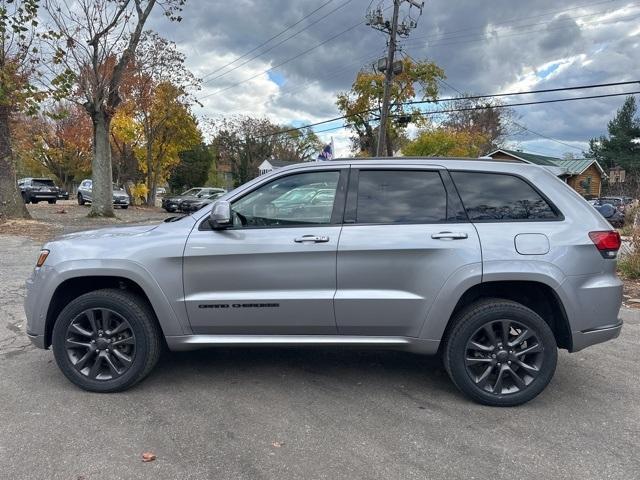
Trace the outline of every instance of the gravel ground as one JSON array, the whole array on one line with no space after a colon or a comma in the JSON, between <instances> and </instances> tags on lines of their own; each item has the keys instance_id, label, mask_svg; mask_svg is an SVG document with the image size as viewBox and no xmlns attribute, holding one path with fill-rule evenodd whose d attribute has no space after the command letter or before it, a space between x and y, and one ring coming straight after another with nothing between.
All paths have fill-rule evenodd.
<instances>
[{"instance_id":1,"label":"gravel ground","mask_svg":"<svg viewBox=\"0 0 640 480\"><path fill-rule=\"evenodd\" d=\"M62 200L53 205L46 203L31 204L27 206L32 218L31 220L8 221L0 224L0 234L22 235L43 242L59 234L105 226L125 224L153 223L162 221L168 217L177 215L168 213L160 208L132 206L125 210L120 208L116 209L114 218L88 218L90 205L79 206L75 200Z\"/></svg>"},{"instance_id":2,"label":"gravel ground","mask_svg":"<svg viewBox=\"0 0 640 480\"><path fill-rule=\"evenodd\" d=\"M457 392L435 359L394 352L311 349L224 349L166 355L148 379L128 392L106 395L86 393L71 385L56 368L52 353L31 347L24 333L25 320L22 308L25 281L35 261L40 243L24 237L0 235L0 423L0 478L18 479L299 479L383 478L388 479L640 479L640 386L637 359L640 336L640 313L626 311L627 322L619 339L572 355L561 351L555 379L543 394L525 406L509 409L487 408L469 402ZM143 464L140 454L149 451L157 454L157 461Z\"/></svg>"}]
</instances>

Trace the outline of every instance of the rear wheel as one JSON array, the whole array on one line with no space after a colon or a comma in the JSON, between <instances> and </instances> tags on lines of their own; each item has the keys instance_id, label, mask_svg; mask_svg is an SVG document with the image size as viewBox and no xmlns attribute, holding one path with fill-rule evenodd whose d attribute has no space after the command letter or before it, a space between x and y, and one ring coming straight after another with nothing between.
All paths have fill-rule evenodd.
<instances>
[{"instance_id":1,"label":"rear wheel","mask_svg":"<svg viewBox=\"0 0 640 480\"><path fill-rule=\"evenodd\" d=\"M51 204L56 204L57 200L53 199L54 200L48 200L48 203Z\"/></svg>"},{"instance_id":2,"label":"rear wheel","mask_svg":"<svg viewBox=\"0 0 640 480\"><path fill-rule=\"evenodd\" d=\"M85 201L81 193L78 193L77 198L78 204L82 206L83 205L85 204Z\"/></svg>"},{"instance_id":3,"label":"rear wheel","mask_svg":"<svg viewBox=\"0 0 640 480\"><path fill-rule=\"evenodd\" d=\"M29 204L30 203L29 199L25 193L24 192L20 195L22 195L23 200L25 204Z\"/></svg>"},{"instance_id":4,"label":"rear wheel","mask_svg":"<svg viewBox=\"0 0 640 480\"><path fill-rule=\"evenodd\" d=\"M445 342L443 359L445 367L455 385L470 398L482 404L494 406L516 406L529 401L542 392L549 383L555 371L557 360L557 347L553 333L546 322L537 314L528 308L516 302L499 299L488 299L474 304L463 311L454 319L453 327Z\"/></svg>"},{"instance_id":5,"label":"rear wheel","mask_svg":"<svg viewBox=\"0 0 640 480\"><path fill-rule=\"evenodd\" d=\"M96 392L112 392L126 390L144 378L151 370L158 360L161 349L161 336L150 307L136 295L122 290L106 289L84 294L68 304L59 315L53 329L53 350L56 362L63 373L68 379L83 389Z\"/></svg>"}]
</instances>

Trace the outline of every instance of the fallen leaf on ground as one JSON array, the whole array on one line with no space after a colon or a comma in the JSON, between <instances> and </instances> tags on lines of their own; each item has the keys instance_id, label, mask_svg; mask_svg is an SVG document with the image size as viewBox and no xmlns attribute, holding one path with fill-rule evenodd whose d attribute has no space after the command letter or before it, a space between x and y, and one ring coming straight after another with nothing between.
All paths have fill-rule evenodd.
<instances>
[{"instance_id":1,"label":"fallen leaf on ground","mask_svg":"<svg viewBox=\"0 0 640 480\"><path fill-rule=\"evenodd\" d=\"M150 462L156 460L156 456L154 453L150 452L144 452L142 455L142 461L145 462Z\"/></svg>"},{"instance_id":2,"label":"fallen leaf on ground","mask_svg":"<svg viewBox=\"0 0 640 480\"><path fill-rule=\"evenodd\" d=\"M281 442L275 441L271 443L274 448L282 448L280 447L284 446L284 442Z\"/></svg>"}]
</instances>

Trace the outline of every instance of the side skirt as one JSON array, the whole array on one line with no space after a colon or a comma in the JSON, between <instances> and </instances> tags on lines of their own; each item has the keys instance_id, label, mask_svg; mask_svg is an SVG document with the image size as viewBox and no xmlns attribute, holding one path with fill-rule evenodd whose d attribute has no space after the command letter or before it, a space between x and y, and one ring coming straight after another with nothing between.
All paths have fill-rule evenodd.
<instances>
[{"instance_id":1,"label":"side skirt","mask_svg":"<svg viewBox=\"0 0 640 480\"><path fill-rule=\"evenodd\" d=\"M251 347L269 347L273 346L294 347L317 346L337 346L370 347L383 349L402 350L428 355L437 353L440 341L406 337L360 336L333 335L187 335L183 336L167 336L166 341L171 351L182 351L193 350L210 347L238 346Z\"/></svg>"}]
</instances>

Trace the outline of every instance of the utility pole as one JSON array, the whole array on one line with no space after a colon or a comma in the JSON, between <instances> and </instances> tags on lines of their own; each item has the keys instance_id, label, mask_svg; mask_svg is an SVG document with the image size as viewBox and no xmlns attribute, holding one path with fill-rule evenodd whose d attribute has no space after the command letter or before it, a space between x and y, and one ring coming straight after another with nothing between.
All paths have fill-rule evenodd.
<instances>
[{"instance_id":1,"label":"utility pole","mask_svg":"<svg viewBox=\"0 0 640 480\"><path fill-rule=\"evenodd\" d=\"M400 61L398 65L394 64L394 59L397 48L397 39L398 35L407 37L410 30L417 26L417 22L410 17L408 22L403 21L399 26L399 21L400 7L402 3L408 3L412 6L417 7L421 14L424 3L423 1L413 0L393 0L393 11L391 23L383 18L381 7L367 13L367 24L374 28L389 34L388 51L386 59L381 59L378 63L378 69L384 71L385 75L382 106L376 152L376 156L380 157L384 155L388 119L390 111L390 100L393 77L394 75L402 72L402 65Z\"/></svg>"},{"instance_id":2,"label":"utility pole","mask_svg":"<svg viewBox=\"0 0 640 480\"><path fill-rule=\"evenodd\" d=\"M382 112L381 113L376 154L379 157L384 155L384 151L386 136L386 128L388 119L391 88L391 83L393 79L393 65L396 46L396 37L397 33L400 4L401 0L394 0L391 28L385 72L385 78L383 94Z\"/></svg>"}]
</instances>

